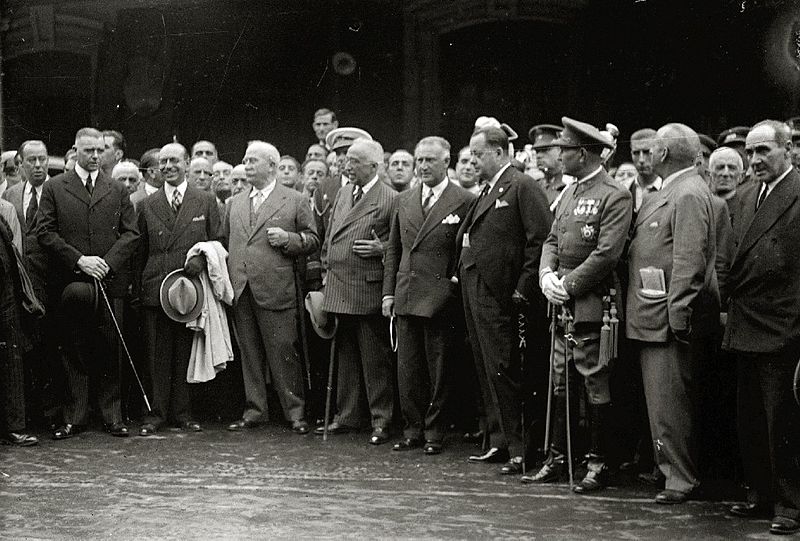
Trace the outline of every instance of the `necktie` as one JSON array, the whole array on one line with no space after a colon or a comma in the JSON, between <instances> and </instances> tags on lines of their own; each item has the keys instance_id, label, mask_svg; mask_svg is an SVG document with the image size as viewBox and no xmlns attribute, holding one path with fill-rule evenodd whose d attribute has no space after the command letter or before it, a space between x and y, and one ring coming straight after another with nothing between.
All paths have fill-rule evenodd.
<instances>
[{"instance_id":1,"label":"necktie","mask_svg":"<svg viewBox=\"0 0 800 541\"><path fill-rule=\"evenodd\" d=\"M27 228L30 228L32 224L38 209L37 191L36 187L32 187L31 192L31 199L28 207L26 211L26 224Z\"/></svg>"},{"instance_id":2,"label":"necktie","mask_svg":"<svg viewBox=\"0 0 800 541\"><path fill-rule=\"evenodd\" d=\"M93 186L92 179L91 175L88 175L86 179L85 187L90 196L92 196L91 195L93 191Z\"/></svg>"},{"instance_id":3,"label":"necktie","mask_svg":"<svg viewBox=\"0 0 800 541\"><path fill-rule=\"evenodd\" d=\"M756 206L756 210L762 205L767 196L768 189L768 185L765 183L762 188L761 192L758 198Z\"/></svg>"},{"instance_id":4,"label":"necktie","mask_svg":"<svg viewBox=\"0 0 800 541\"><path fill-rule=\"evenodd\" d=\"M433 204L433 191L431 188L428 193L423 202L422 206L423 214L427 217Z\"/></svg>"},{"instance_id":5,"label":"necktie","mask_svg":"<svg viewBox=\"0 0 800 541\"><path fill-rule=\"evenodd\" d=\"M182 197L180 191L176 188L173 193L172 204L173 211L177 214L179 211L180 207L182 203Z\"/></svg>"},{"instance_id":6,"label":"necktie","mask_svg":"<svg viewBox=\"0 0 800 541\"><path fill-rule=\"evenodd\" d=\"M360 185L356 185L354 189L353 196L353 205L355 205L361 198L363 194L363 190Z\"/></svg>"},{"instance_id":7,"label":"necktie","mask_svg":"<svg viewBox=\"0 0 800 541\"><path fill-rule=\"evenodd\" d=\"M487 195L490 190L490 185L487 183L486 183L481 191L479 195L479 199L482 198Z\"/></svg>"},{"instance_id":8,"label":"necktie","mask_svg":"<svg viewBox=\"0 0 800 541\"><path fill-rule=\"evenodd\" d=\"M262 203L263 198L263 194L260 190L259 192L257 192L253 198L253 209L254 213L257 213Z\"/></svg>"}]
</instances>

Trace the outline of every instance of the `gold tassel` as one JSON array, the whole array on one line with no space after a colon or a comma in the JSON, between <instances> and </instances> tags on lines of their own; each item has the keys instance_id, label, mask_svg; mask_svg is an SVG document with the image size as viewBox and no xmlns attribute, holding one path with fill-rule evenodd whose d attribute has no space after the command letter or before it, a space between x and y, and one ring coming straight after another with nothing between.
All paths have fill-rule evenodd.
<instances>
[{"instance_id":1,"label":"gold tassel","mask_svg":"<svg viewBox=\"0 0 800 541\"><path fill-rule=\"evenodd\" d=\"M603 366L608 365L611 358L610 356L612 344L611 343L611 330L609 324L610 319L608 310L604 310L603 323L600 334L599 363Z\"/></svg>"},{"instance_id":2,"label":"gold tassel","mask_svg":"<svg viewBox=\"0 0 800 541\"><path fill-rule=\"evenodd\" d=\"M617 311L616 302L612 301L610 311L610 326L612 350L611 357L613 360L618 358L619 323L619 320L617 316L618 312Z\"/></svg>"}]
</instances>

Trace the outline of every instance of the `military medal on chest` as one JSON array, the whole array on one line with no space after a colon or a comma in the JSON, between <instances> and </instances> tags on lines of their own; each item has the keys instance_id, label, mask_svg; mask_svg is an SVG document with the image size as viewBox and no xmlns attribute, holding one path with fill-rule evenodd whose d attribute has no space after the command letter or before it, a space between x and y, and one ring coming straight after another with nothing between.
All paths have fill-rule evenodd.
<instances>
[{"instance_id":1,"label":"military medal on chest","mask_svg":"<svg viewBox=\"0 0 800 541\"><path fill-rule=\"evenodd\" d=\"M597 199L584 198L580 198L578 201L573 213L576 216L588 216L597 215L600 201Z\"/></svg>"},{"instance_id":2,"label":"military medal on chest","mask_svg":"<svg viewBox=\"0 0 800 541\"><path fill-rule=\"evenodd\" d=\"M585 224L581 229L581 234L583 239L588 241L595 240L597 235L597 232L594 226L590 224Z\"/></svg>"}]
</instances>

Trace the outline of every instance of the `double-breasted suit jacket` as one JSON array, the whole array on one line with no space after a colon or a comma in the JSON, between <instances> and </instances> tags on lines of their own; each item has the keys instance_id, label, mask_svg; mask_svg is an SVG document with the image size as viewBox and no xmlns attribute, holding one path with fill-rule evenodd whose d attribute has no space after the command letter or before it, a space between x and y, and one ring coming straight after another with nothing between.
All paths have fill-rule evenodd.
<instances>
[{"instance_id":1,"label":"double-breasted suit jacket","mask_svg":"<svg viewBox=\"0 0 800 541\"><path fill-rule=\"evenodd\" d=\"M452 267L455 254L455 235L475 196L466 190L444 179L445 188L426 216L422 208L423 187L421 183L397 197L397 207L393 217L385 261L383 294L395 296L394 310L398 318L397 328L398 344L398 385L401 409L405 424L404 437L411 439L425 438L428 442L441 442L444 431L442 412L449 391L447 363L454 330L457 326L457 287L449 278L448 269Z\"/></svg>"},{"instance_id":2,"label":"double-breasted suit jacket","mask_svg":"<svg viewBox=\"0 0 800 541\"><path fill-rule=\"evenodd\" d=\"M508 166L499 177L490 191L473 202L456 236L457 263L466 323L486 412L487 424L491 447L508 449L512 456L520 453L520 365L516 348L518 312L512 300L515 290L532 302L538 290L538 269L542 246L551 226L552 218L546 195L534 179Z\"/></svg>"},{"instance_id":3,"label":"double-breasted suit jacket","mask_svg":"<svg viewBox=\"0 0 800 541\"><path fill-rule=\"evenodd\" d=\"M222 230L215 197L211 194L200 190L188 183L177 216L167 198L164 186L151 196L141 201L138 220L141 237L140 254L141 284L140 299L143 306L160 306L159 292L162 281L170 272L184 267L187 253L194 243L222 239Z\"/></svg>"},{"instance_id":4,"label":"double-breasted suit jacket","mask_svg":"<svg viewBox=\"0 0 800 541\"><path fill-rule=\"evenodd\" d=\"M458 291L456 285L451 282L447 271L455 265L455 236L475 196L459 186L449 182L426 218L422 212L422 184L399 195L397 199L397 208L393 218L384 264L383 295L393 295L395 299L394 309L396 314L431 318L451 303Z\"/></svg>"},{"instance_id":5,"label":"double-breasted suit jacket","mask_svg":"<svg viewBox=\"0 0 800 541\"><path fill-rule=\"evenodd\" d=\"M355 240L373 240L373 232L385 243L389 237L391 215L394 209L394 199L397 194L389 187L378 180L372 188L353 206L353 185L349 184L340 188L332 209L328 232L323 246L322 261L326 276L325 296L323 309L329 312L358 315L380 314L384 274L382 257L363 258L353 253L353 245Z\"/></svg>"},{"instance_id":6,"label":"double-breasted suit jacket","mask_svg":"<svg viewBox=\"0 0 800 541\"><path fill-rule=\"evenodd\" d=\"M323 310L340 315L336 339L339 370L337 393L338 413L334 421L346 426L359 427L366 422L361 404L367 402L369 406L370 423L374 429L387 429L392 417L394 392L393 363L385 320L381 315L382 292L384 275L383 258L379 256L363 258L353 252L355 240L373 240L376 235L385 246L390 230L390 220L395 207L396 193L376 176L372 187L354 204L353 185L349 184L339 189L333 208L321 258L326 275L325 280Z\"/></svg>"},{"instance_id":7,"label":"double-breasted suit jacket","mask_svg":"<svg viewBox=\"0 0 800 541\"><path fill-rule=\"evenodd\" d=\"M25 257L26 269L31 278L37 297L43 302L48 303L47 286L47 267L48 257L40 245L35 233L35 221L29 225L26 219L27 209L23 208L24 200L24 191L28 184L27 182L21 182L4 191L3 198L14 206L21 229L23 244L23 253ZM37 190L44 189L42 184Z\"/></svg>"}]
</instances>

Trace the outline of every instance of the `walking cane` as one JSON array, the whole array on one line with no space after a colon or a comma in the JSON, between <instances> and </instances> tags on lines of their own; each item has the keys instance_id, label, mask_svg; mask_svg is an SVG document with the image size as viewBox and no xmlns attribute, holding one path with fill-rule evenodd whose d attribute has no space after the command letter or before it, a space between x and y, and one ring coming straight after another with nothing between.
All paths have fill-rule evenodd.
<instances>
[{"instance_id":1,"label":"walking cane","mask_svg":"<svg viewBox=\"0 0 800 541\"><path fill-rule=\"evenodd\" d=\"M526 336L526 315L521 311L518 315L518 328L520 364L521 394L521 427L522 449L522 474L526 475L526 464L527 444L526 437L525 394L526 390L525 381L525 364Z\"/></svg>"},{"instance_id":2,"label":"walking cane","mask_svg":"<svg viewBox=\"0 0 800 541\"><path fill-rule=\"evenodd\" d=\"M307 388L310 392L312 388L310 364L310 358L308 346L307 333L305 319L300 281L300 275L298 262L298 258L293 258L293 269L295 280L296 306L296 311L300 333L302 353L304 358L304 365L306 373Z\"/></svg>"},{"instance_id":3,"label":"walking cane","mask_svg":"<svg viewBox=\"0 0 800 541\"><path fill-rule=\"evenodd\" d=\"M148 413L152 413L152 409L140 378L135 366L128 348L108 298L104 287L101 280L94 279L101 293L115 327L117 333L125 352L131 368L142 394Z\"/></svg>"},{"instance_id":4,"label":"walking cane","mask_svg":"<svg viewBox=\"0 0 800 541\"><path fill-rule=\"evenodd\" d=\"M550 448L550 432L552 407L553 389L554 355L554 351L556 339L556 333L558 316L556 306L552 303L548 303L548 312L550 316L550 345L549 368L548 390L545 427L544 451L548 452Z\"/></svg>"},{"instance_id":5,"label":"walking cane","mask_svg":"<svg viewBox=\"0 0 800 541\"><path fill-rule=\"evenodd\" d=\"M336 331L335 331L332 338L330 350L329 367L327 385L325 410L323 430L323 441L327 441L328 431L328 427L330 423L330 416L332 392L333 381L336 356Z\"/></svg>"},{"instance_id":6,"label":"walking cane","mask_svg":"<svg viewBox=\"0 0 800 541\"><path fill-rule=\"evenodd\" d=\"M570 424L570 396L569 371L570 352L574 339L572 335L573 325L573 318L568 309L562 307L562 312L564 328L564 355L565 361L564 365L565 383L566 407L566 428L567 454L570 490L574 483Z\"/></svg>"}]
</instances>

